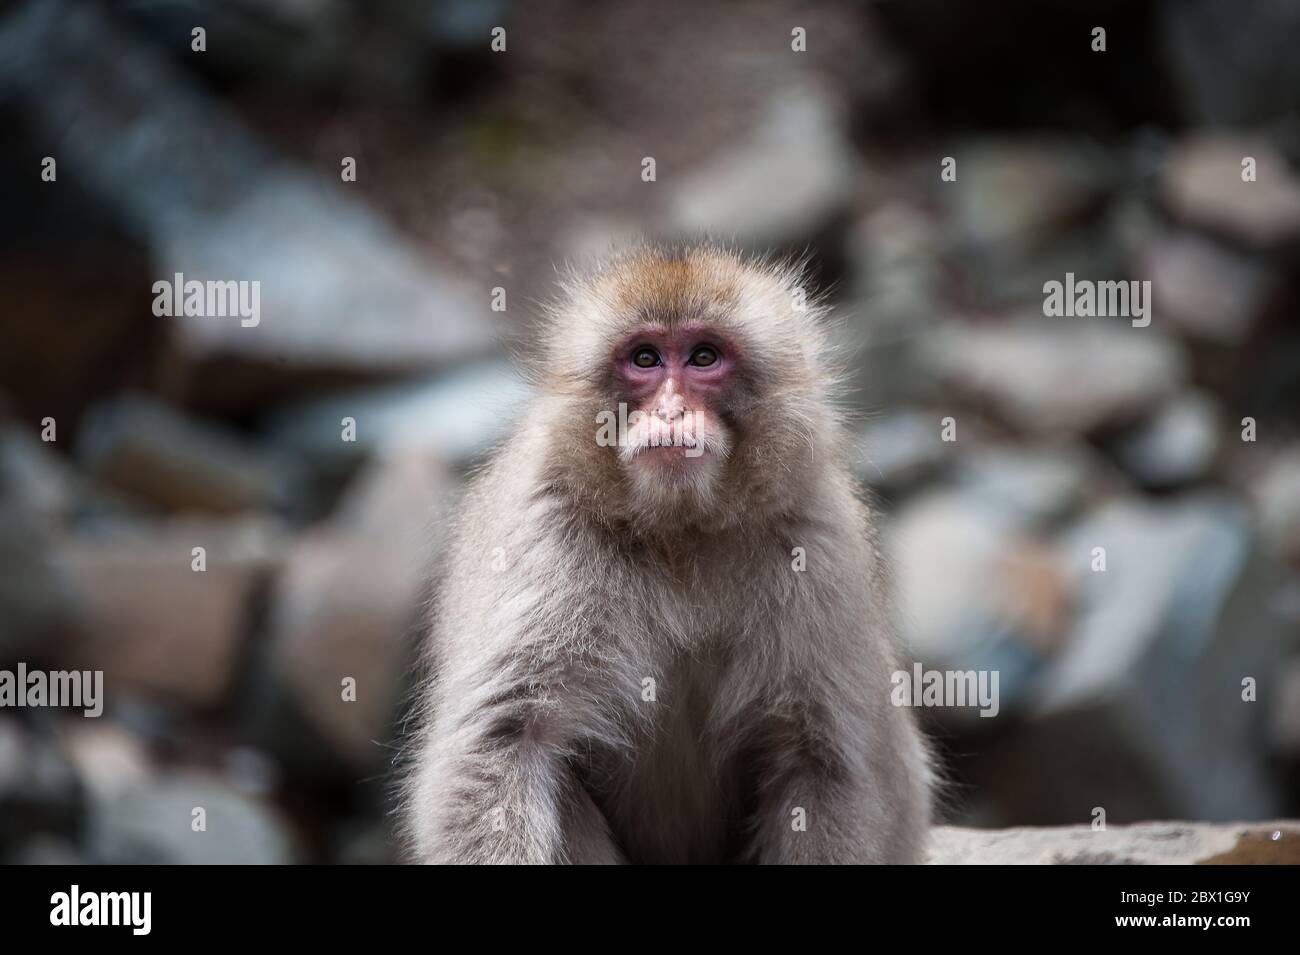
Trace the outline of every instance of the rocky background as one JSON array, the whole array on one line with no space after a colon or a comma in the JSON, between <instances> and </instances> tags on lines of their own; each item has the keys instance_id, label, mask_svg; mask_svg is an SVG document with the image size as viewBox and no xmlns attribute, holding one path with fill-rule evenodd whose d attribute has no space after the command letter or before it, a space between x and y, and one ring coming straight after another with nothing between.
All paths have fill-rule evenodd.
<instances>
[{"instance_id":1,"label":"rocky background","mask_svg":"<svg viewBox=\"0 0 1300 955\"><path fill-rule=\"evenodd\" d=\"M99 720L51 709L0 709L0 857L6 861L369 862L393 860L391 783L428 572L466 472L502 432L521 393L506 352L552 287L553 267L636 235L726 237L745 249L810 252L818 285L833 297L853 364L859 476L881 501L910 651L928 667L998 671L1000 712L925 711L948 772L945 820L967 826L1071 825L1165 819L1229 821L1300 815L1300 548L1300 6L1257 0L785 3L247 0L132 3L0 0L0 316L0 667L103 669L108 703ZM262 322L154 316L151 285L176 273L262 281ZM1153 322L1044 316L1042 284L1077 277L1151 281ZM976 834L950 841L948 862L997 852ZM1241 182L1244 156L1257 159L1257 182ZM494 26L507 28L506 52L490 50ZM207 809L207 832L191 831L194 806ZM40 180L45 156L57 159L57 181ZM957 181L941 180L942 158L956 158ZM342 157L356 159L356 182L341 180Z\"/></svg>"}]
</instances>

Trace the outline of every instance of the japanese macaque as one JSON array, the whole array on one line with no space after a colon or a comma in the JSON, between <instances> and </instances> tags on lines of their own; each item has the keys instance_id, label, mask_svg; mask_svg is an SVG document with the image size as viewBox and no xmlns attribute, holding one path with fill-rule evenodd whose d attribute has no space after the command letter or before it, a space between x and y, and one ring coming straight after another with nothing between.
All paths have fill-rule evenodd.
<instances>
[{"instance_id":1,"label":"japanese macaque","mask_svg":"<svg viewBox=\"0 0 1300 955\"><path fill-rule=\"evenodd\" d=\"M894 655L889 606L869 511L857 495L833 398L836 375L820 307L804 307L798 269L750 261L706 245L685 250L635 249L566 284L533 357L537 394L468 493L457 525L431 627L429 680L405 795L405 824L413 856L421 861L474 863L764 863L919 862L930 808L930 764L911 711L890 704Z\"/></svg>"}]
</instances>

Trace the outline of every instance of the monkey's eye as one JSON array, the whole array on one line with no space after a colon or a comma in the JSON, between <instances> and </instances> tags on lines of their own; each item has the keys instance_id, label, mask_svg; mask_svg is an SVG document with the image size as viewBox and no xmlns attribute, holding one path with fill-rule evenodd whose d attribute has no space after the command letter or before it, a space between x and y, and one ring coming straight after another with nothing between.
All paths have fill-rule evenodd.
<instances>
[{"instance_id":1,"label":"monkey's eye","mask_svg":"<svg viewBox=\"0 0 1300 955\"><path fill-rule=\"evenodd\" d=\"M715 350L709 346L700 346L695 349L690 358L689 364L699 367L707 367L712 365L718 360L718 356Z\"/></svg>"},{"instance_id":2,"label":"monkey's eye","mask_svg":"<svg viewBox=\"0 0 1300 955\"><path fill-rule=\"evenodd\" d=\"M633 356L633 362L637 367L644 368L649 368L654 367L660 363L660 359L658 354L654 349L647 347L642 347L635 352Z\"/></svg>"}]
</instances>

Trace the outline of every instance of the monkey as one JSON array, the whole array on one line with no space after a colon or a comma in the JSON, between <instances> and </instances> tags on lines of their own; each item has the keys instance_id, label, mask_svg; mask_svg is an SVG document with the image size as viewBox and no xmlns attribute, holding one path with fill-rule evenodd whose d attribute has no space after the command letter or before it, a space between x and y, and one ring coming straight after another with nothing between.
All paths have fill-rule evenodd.
<instances>
[{"instance_id":1,"label":"monkey","mask_svg":"<svg viewBox=\"0 0 1300 955\"><path fill-rule=\"evenodd\" d=\"M429 669L404 786L402 826L413 860L432 863L912 863L922 860L930 813L932 762L911 711L889 702L896 651L887 581L871 511L850 471L837 360L822 299L804 303L803 264L751 257L707 243L680 247L639 244L563 280L527 362L535 393L470 486L457 516L427 637Z\"/></svg>"}]
</instances>

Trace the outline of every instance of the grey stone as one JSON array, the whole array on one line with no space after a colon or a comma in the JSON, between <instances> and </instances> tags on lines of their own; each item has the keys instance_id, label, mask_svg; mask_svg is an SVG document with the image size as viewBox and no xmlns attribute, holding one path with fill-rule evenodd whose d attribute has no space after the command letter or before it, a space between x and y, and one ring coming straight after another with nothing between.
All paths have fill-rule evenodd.
<instances>
[{"instance_id":1,"label":"grey stone","mask_svg":"<svg viewBox=\"0 0 1300 955\"><path fill-rule=\"evenodd\" d=\"M150 779L147 783L97 803L92 813L88 854L97 862L111 864L286 864L294 861L297 854L291 836L275 811L265 802L240 794L216 778L196 771L179 771ZM195 809L204 809L206 830L195 831Z\"/></svg>"},{"instance_id":2,"label":"grey stone","mask_svg":"<svg viewBox=\"0 0 1300 955\"><path fill-rule=\"evenodd\" d=\"M351 766L373 767L388 755L382 744L389 736L403 678L412 654L411 629L417 622L428 582L431 555L442 533L442 518L450 490L450 478L439 460L403 448L381 456L357 479L329 524L305 534L295 545L275 586L269 627L269 666L296 709L331 747ZM354 680L355 699L344 698L343 681Z\"/></svg>"},{"instance_id":3,"label":"grey stone","mask_svg":"<svg viewBox=\"0 0 1300 955\"><path fill-rule=\"evenodd\" d=\"M1274 674L1270 676L1268 683L1273 689L1269 720L1271 749L1286 758L1300 763L1300 658L1292 658Z\"/></svg>"},{"instance_id":4,"label":"grey stone","mask_svg":"<svg viewBox=\"0 0 1300 955\"><path fill-rule=\"evenodd\" d=\"M798 86L778 92L753 137L717 157L674 189L668 202L670 227L686 234L712 234L759 246L810 237L845 211L854 194L856 162L843 132L843 117L828 93L811 87Z\"/></svg>"},{"instance_id":5,"label":"grey stone","mask_svg":"<svg viewBox=\"0 0 1300 955\"><path fill-rule=\"evenodd\" d=\"M1260 532L1273 552L1288 562L1300 563L1300 446L1291 446L1277 455L1251 483L1250 491Z\"/></svg>"},{"instance_id":6,"label":"grey stone","mask_svg":"<svg viewBox=\"0 0 1300 955\"><path fill-rule=\"evenodd\" d=\"M1080 443L1064 443L1057 445L1025 445L985 446L966 453L956 473L957 485L965 496L983 506L1005 514L1020 526L1045 526L1057 521L1073 510L1084 498L1098 471L1097 462L1086 446Z\"/></svg>"},{"instance_id":7,"label":"grey stone","mask_svg":"<svg viewBox=\"0 0 1300 955\"><path fill-rule=\"evenodd\" d=\"M1270 604L1277 577L1266 561L1259 561L1243 507L1224 495L1205 493L1157 503L1125 498L1105 504L1063 535L1060 546L1078 594L1079 613L1065 648L1036 681L1026 733L1031 741L1019 757L1037 768L1015 781L1018 818L1048 820L1066 815L1067 806L1105 808L1113 821L1163 815L1213 820L1268 817L1276 807L1276 788L1263 763L1254 704L1243 700L1243 679L1261 680L1277 667L1283 624ZM1105 547L1105 572L1093 571L1096 547Z\"/></svg>"},{"instance_id":8,"label":"grey stone","mask_svg":"<svg viewBox=\"0 0 1300 955\"><path fill-rule=\"evenodd\" d=\"M530 392L507 362L493 362L470 366L445 376L345 392L292 405L268 417L264 434L267 443L323 461L356 461L386 446L401 445L416 451L427 450L451 465L464 464L485 452L504 434L504 427ZM344 417L356 420L355 441L342 440Z\"/></svg>"},{"instance_id":9,"label":"grey stone","mask_svg":"<svg viewBox=\"0 0 1300 955\"><path fill-rule=\"evenodd\" d=\"M1300 236L1300 181L1270 141L1218 133L1203 133L1180 142L1167 161L1160 188L1164 202L1175 218L1257 248L1270 248ZM1256 182L1242 181L1244 157L1256 159Z\"/></svg>"},{"instance_id":10,"label":"grey stone","mask_svg":"<svg viewBox=\"0 0 1300 955\"><path fill-rule=\"evenodd\" d=\"M1234 345L1244 341L1276 285L1276 277L1255 259L1235 252L1214 241L1192 234L1164 234L1150 240L1139 251L1138 276L1152 282L1153 319L1163 327L1194 338L1222 345Z\"/></svg>"},{"instance_id":11,"label":"grey stone","mask_svg":"<svg viewBox=\"0 0 1300 955\"><path fill-rule=\"evenodd\" d=\"M128 524L114 530L66 537L57 543L55 565L67 576L77 611L78 625L61 648L60 658L68 667L103 669L108 706L122 693L142 693L172 705L202 708L220 704L230 688L250 625L251 601L270 576L283 548L279 526L256 518L235 521L178 520L159 524ZM206 548L206 571L192 570L194 547Z\"/></svg>"},{"instance_id":12,"label":"grey stone","mask_svg":"<svg viewBox=\"0 0 1300 955\"><path fill-rule=\"evenodd\" d=\"M1069 625L1069 596L1065 568L1040 538L1020 526L1019 517L962 494L946 491L927 493L908 501L888 526L885 542L892 561L903 641L911 654L930 669L998 671L1001 712L1019 706L1031 679Z\"/></svg>"},{"instance_id":13,"label":"grey stone","mask_svg":"<svg viewBox=\"0 0 1300 955\"><path fill-rule=\"evenodd\" d=\"M860 478L870 486L888 490L909 488L921 482L938 470L946 456L946 445L940 440L941 425L937 416L910 410L892 412L870 423L866 428L859 442L860 452L856 469Z\"/></svg>"},{"instance_id":14,"label":"grey stone","mask_svg":"<svg viewBox=\"0 0 1300 955\"><path fill-rule=\"evenodd\" d=\"M1221 443L1221 417L1216 401L1206 393L1195 391L1180 395L1162 407L1154 416L1117 442L1113 451L1122 467L1145 487L1166 489L1194 482L1207 476L1214 465Z\"/></svg>"},{"instance_id":15,"label":"grey stone","mask_svg":"<svg viewBox=\"0 0 1300 955\"><path fill-rule=\"evenodd\" d=\"M408 373L482 353L491 347L495 331L487 289L475 289L438 264L424 260L366 206L348 196L346 183L330 188L272 154L230 113L154 52L119 28L95 6L57 1L23 5L7 17L0 32L0 89L27 105L49 134L47 149L61 159L61 169L117 211L148 242L158 280L260 281L260 323L245 328L238 317L181 317L168 319L176 339L178 382L192 382L192 398L252 402L293 384L340 372L375 374ZM208 394L219 371L220 395ZM182 363L192 363L192 376L179 374Z\"/></svg>"},{"instance_id":16,"label":"grey stone","mask_svg":"<svg viewBox=\"0 0 1300 955\"><path fill-rule=\"evenodd\" d=\"M30 435L6 424L0 432L0 608L0 665L50 653L72 624L69 583L53 559L53 539L73 511L77 482L60 459Z\"/></svg>"},{"instance_id":17,"label":"grey stone","mask_svg":"<svg viewBox=\"0 0 1300 955\"><path fill-rule=\"evenodd\" d=\"M942 195L950 201L961 237L976 246L1026 248L1076 222L1098 206L1109 190L1113 175L1103 155L1085 143L1044 138L1007 140L986 139L958 144L950 154L957 160L957 181L942 183Z\"/></svg>"},{"instance_id":18,"label":"grey stone","mask_svg":"<svg viewBox=\"0 0 1300 955\"><path fill-rule=\"evenodd\" d=\"M1044 318L987 325L945 324L926 345L930 362L958 394L984 400L1009 423L1029 432L1057 438L1133 421L1176 390L1187 374L1186 357L1178 346L1150 327L1134 329L1127 320L1112 318Z\"/></svg>"}]
</instances>

